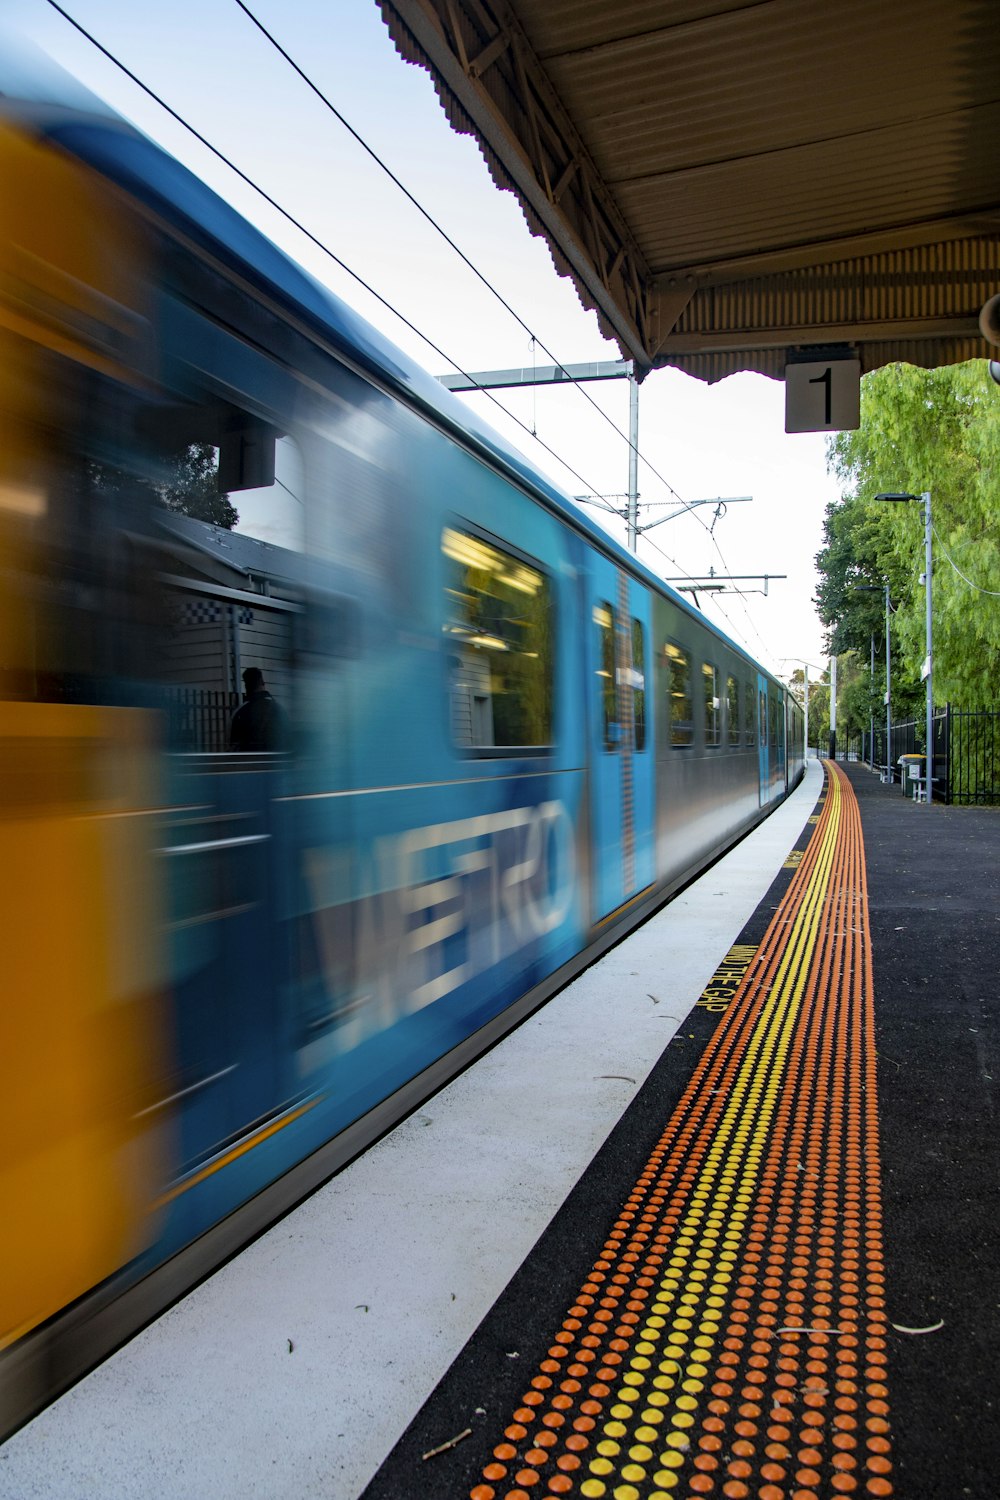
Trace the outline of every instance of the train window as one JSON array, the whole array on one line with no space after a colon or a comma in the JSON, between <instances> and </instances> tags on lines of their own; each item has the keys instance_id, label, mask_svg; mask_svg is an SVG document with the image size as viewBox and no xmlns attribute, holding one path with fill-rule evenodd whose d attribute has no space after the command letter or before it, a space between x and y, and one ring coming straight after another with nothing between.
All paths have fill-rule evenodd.
<instances>
[{"instance_id":1,"label":"train window","mask_svg":"<svg viewBox=\"0 0 1000 1500\"><path fill-rule=\"evenodd\" d=\"M305 545L304 465L296 439L243 415L176 406L159 410L147 421L150 439L164 445L195 434L201 441L189 442L181 461L173 459L170 484L161 487L160 501L173 515L160 523L165 572L171 575L169 628L164 637L161 676L169 692L171 748L181 752L218 752L230 749L287 750L289 716L294 710L296 635L304 619L302 551ZM233 716L244 697L255 701L249 741L242 733L242 720L233 739ZM317 621L306 616L311 631Z\"/></svg>"},{"instance_id":2,"label":"train window","mask_svg":"<svg viewBox=\"0 0 1000 1500\"><path fill-rule=\"evenodd\" d=\"M665 652L669 673L670 745L675 746L690 746L693 741L693 704L690 656L683 648L671 642L666 642Z\"/></svg>"},{"instance_id":3,"label":"train window","mask_svg":"<svg viewBox=\"0 0 1000 1500\"><path fill-rule=\"evenodd\" d=\"M645 698L645 634L643 624L639 619L632 618L632 697L634 740L634 748L638 751L644 750L646 743Z\"/></svg>"},{"instance_id":4,"label":"train window","mask_svg":"<svg viewBox=\"0 0 1000 1500\"><path fill-rule=\"evenodd\" d=\"M760 742L762 746L766 746L768 742L767 694L764 691L760 691L759 696L759 724Z\"/></svg>"},{"instance_id":5,"label":"train window","mask_svg":"<svg viewBox=\"0 0 1000 1500\"><path fill-rule=\"evenodd\" d=\"M620 742L620 724L618 714L617 685L614 621L614 613L611 604L602 600L594 606L593 619L598 631L598 666L596 672L602 708L604 749L617 750Z\"/></svg>"},{"instance_id":6,"label":"train window","mask_svg":"<svg viewBox=\"0 0 1000 1500\"><path fill-rule=\"evenodd\" d=\"M740 742L739 697L738 680L730 674L727 679L727 690L726 694L727 708L727 727L728 745L733 746L738 746Z\"/></svg>"},{"instance_id":7,"label":"train window","mask_svg":"<svg viewBox=\"0 0 1000 1500\"><path fill-rule=\"evenodd\" d=\"M454 743L463 748L486 753L494 748L541 747L551 744L553 680L552 605L550 581L537 567L475 535L446 526L442 536L442 550L447 563L445 632L451 651L451 720Z\"/></svg>"},{"instance_id":8,"label":"train window","mask_svg":"<svg viewBox=\"0 0 1000 1500\"><path fill-rule=\"evenodd\" d=\"M720 703L717 688L717 669L713 663L703 663L702 674L705 742L707 746L718 746L721 742Z\"/></svg>"},{"instance_id":9,"label":"train window","mask_svg":"<svg viewBox=\"0 0 1000 1500\"><path fill-rule=\"evenodd\" d=\"M755 690L752 682L747 681L744 685L744 733L745 743L749 746L754 746L756 742L755 721Z\"/></svg>"}]
</instances>

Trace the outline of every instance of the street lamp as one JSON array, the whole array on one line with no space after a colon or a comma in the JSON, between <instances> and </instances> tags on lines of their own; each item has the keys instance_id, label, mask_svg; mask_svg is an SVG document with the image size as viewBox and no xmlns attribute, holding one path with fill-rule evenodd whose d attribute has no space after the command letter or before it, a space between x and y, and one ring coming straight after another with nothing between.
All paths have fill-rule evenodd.
<instances>
[{"instance_id":1,"label":"street lamp","mask_svg":"<svg viewBox=\"0 0 1000 1500\"><path fill-rule=\"evenodd\" d=\"M925 617L926 655L921 674L926 683L926 747L925 770L925 803L930 806L932 798L933 776L933 752L932 741L933 719L932 652L932 548L931 495L929 491L918 494L906 492L880 492L875 495L876 501L897 502L919 501L923 508L925 551Z\"/></svg>"}]
</instances>

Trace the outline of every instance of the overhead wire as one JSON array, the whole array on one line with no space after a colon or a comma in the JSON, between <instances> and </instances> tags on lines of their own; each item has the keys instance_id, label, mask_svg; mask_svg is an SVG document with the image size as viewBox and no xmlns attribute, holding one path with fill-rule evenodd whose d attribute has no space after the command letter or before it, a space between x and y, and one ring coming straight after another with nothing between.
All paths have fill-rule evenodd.
<instances>
[{"instance_id":1,"label":"overhead wire","mask_svg":"<svg viewBox=\"0 0 1000 1500\"><path fill-rule=\"evenodd\" d=\"M531 339L533 367L537 345L616 433L643 464L665 487L678 502L685 504L678 492L585 389L581 382L575 379L502 294L340 111L243 0L233 1L324 105L491 293ZM735 589L749 624L765 652L771 654L751 617L745 601L744 591ZM714 529L699 516L693 517L710 536L727 572L731 571L714 536ZM596 494L584 501L621 517L622 512L601 502L603 498ZM651 543L658 553L688 577L688 572L660 546ZM539 437L533 407L533 418L530 430L524 423L518 424L551 452ZM731 625L730 617L719 604L720 612ZM476 386L487 394L485 387ZM509 409L498 403L509 414ZM651 502L665 504L670 501Z\"/></svg>"},{"instance_id":2,"label":"overhead wire","mask_svg":"<svg viewBox=\"0 0 1000 1500\"><path fill-rule=\"evenodd\" d=\"M234 0L237 5L293 70L396 186L531 338L533 368L537 346L542 350L616 433L643 464L682 506L686 504L676 490L584 388L583 384L572 377L564 366L485 275L332 102L243 0ZM772 655L750 614L743 590L734 589L750 627L766 655ZM693 518L708 533L727 572L732 571L714 535L714 521L711 526L698 515ZM625 513L602 503L602 497L596 494L584 501L621 517ZM656 551L686 576L692 576L659 545L650 542ZM535 401L530 435L551 451L538 436ZM716 606L735 632L736 628L726 610L716 600ZM646 502L664 504L670 501ZM521 422L522 430L530 430ZM505 412L510 410L498 403ZM485 393L485 387L476 386Z\"/></svg>"},{"instance_id":3,"label":"overhead wire","mask_svg":"<svg viewBox=\"0 0 1000 1500\"><path fill-rule=\"evenodd\" d=\"M243 0L233 0L237 6L357 143L401 191L411 204L445 241L530 338L534 365L536 347L542 350L616 433L643 464L681 504L686 504L674 487L640 451L632 441L566 368L481 270L469 257L384 160L346 118L295 59ZM743 590L735 589L749 624L766 654L771 654L748 610ZM707 531L727 572L731 570L714 535L714 522L711 527L698 515L693 518ZM531 428L520 421L518 425L552 454L552 450L538 435L534 413ZM602 497L596 493L586 501L620 517L623 513L602 502ZM686 576L692 576L659 545L650 542L656 551ZM735 631L735 627L721 605L716 605ZM513 417L508 408L497 402L501 409ZM491 394L485 387L476 385L475 389ZM464 378L470 378L465 371L460 371ZM569 472L576 473L569 465L565 465Z\"/></svg>"},{"instance_id":4,"label":"overhead wire","mask_svg":"<svg viewBox=\"0 0 1000 1500\"><path fill-rule=\"evenodd\" d=\"M90 32L56 0L46 1L55 10L106 58L219 160L377 301L446 362L452 365L464 379L472 380L471 375L430 337L419 328L290 212L168 103ZM526 425L490 391L484 389L483 393L517 426L536 441L569 473L593 491L592 482ZM614 516L620 513L595 493L594 502ZM691 575L671 557L671 561L686 577Z\"/></svg>"},{"instance_id":5,"label":"overhead wire","mask_svg":"<svg viewBox=\"0 0 1000 1500\"><path fill-rule=\"evenodd\" d=\"M535 344L553 361L555 366L601 416L652 474L680 501L680 496L671 484L639 450L630 438L591 396L528 325L516 310L387 164L346 118L243 0L233 1L352 137L399 189L411 204L447 243L469 269L500 303L532 341L533 359Z\"/></svg>"},{"instance_id":6,"label":"overhead wire","mask_svg":"<svg viewBox=\"0 0 1000 1500\"><path fill-rule=\"evenodd\" d=\"M976 584L964 574L954 561L948 552L936 528L932 523L932 532L937 541L939 549L956 574L970 587L979 593L992 597L1000 597L1000 592L990 590Z\"/></svg>"}]
</instances>

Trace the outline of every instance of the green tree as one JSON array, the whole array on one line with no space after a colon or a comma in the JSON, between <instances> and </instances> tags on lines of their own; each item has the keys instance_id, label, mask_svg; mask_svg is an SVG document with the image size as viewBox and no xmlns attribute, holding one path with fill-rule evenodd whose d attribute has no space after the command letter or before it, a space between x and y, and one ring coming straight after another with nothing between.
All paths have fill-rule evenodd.
<instances>
[{"instance_id":1,"label":"green tree","mask_svg":"<svg viewBox=\"0 0 1000 1500\"><path fill-rule=\"evenodd\" d=\"M189 446L173 459L174 470L168 479L158 487L158 498L168 509L226 529L231 529L238 523L239 515L228 496L217 489L218 452L211 444L195 444Z\"/></svg>"},{"instance_id":2,"label":"green tree","mask_svg":"<svg viewBox=\"0 0 1000 1500\"><path fill-rule=\"evenodd\" d=\"M104 497L121 501L124 497L144 505L151 501L172 511L230 530L238 523L239 515L228 495L217 490L217 451L211 444L191 444L180 451L159 457L154 476L137 474L133 470L106 463L91 462L89 469L92 482Z\"/></svg>"},{"instance_id":3,"label":"green tree","mask_svg":"<svg viewBox=\"0 0 1000 1500\"><path fill-rule=\"evenodd\" d=\"M857 431L841 433L829 445L828 463L844 484L844 500L828 508L818 566L821 577L816 603L834 652L852 651L867 664L871 637L875 636L879 700L884 692L884 582L889 582L892 602L892 691L894 705L905 712L921 702L920 669L925 653L925 616L923 528L920 505L875 502L877 491L931 492L934 527L933 625L935 698L969 707L993 706L1000 695L1000 535L996 524L1000 494L1000 391L990 382L983 361L930 371L899 364L868 374L863 381L861 425Z\"/></svg>"}]
</instances>

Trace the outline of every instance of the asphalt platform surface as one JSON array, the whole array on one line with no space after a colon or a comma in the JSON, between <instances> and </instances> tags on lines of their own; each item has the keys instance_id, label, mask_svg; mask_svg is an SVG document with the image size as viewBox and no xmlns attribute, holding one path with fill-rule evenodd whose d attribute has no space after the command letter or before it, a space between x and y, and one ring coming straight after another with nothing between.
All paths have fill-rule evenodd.
<instances>
[{"instance_id":1,"label":"asphalt platform surface","mask_svg":"<svg viewBox=\"0 0 1000 1500\"><path fill-rule=\"evenodd\" d=\"M892 1323L921 1328L944 1320L940 1331L921 1336L892 1335L889 1362L897 1495L906 1500L968 1496L986 1500L1000 1493L1000 1135L997 1110L1000 1040L1000 809L916 805L861 766L845 767L860 804L866 858L874 969L888 1290Z\"/></svg>"},{"instance_id":2,"label":"asphalt platform surface","mask_svg":"<svg viewBox=\"0 0 1000 1500\"><path fill-rule=\"evenodd\" d=\"M859 802L864 837L874 973L888 1306L891 1325L888 1356L895 1500L990 1500L1000 1492L1000 1150L996 1102L1000 1049L1000 809L918 806L859 764L844 766ZM363 1494L365 1500L458 1500L469 1495L488 1460L497 1411L515 1407L526 1370L536 1367L609 1219L613 1218L719 1020L709 1009L695 1008L566 1203ZM739 940L757 944L792 876L782 870ZM423 1457L444 1445L430 1463Z\"/></svg>"}]
</instances>

